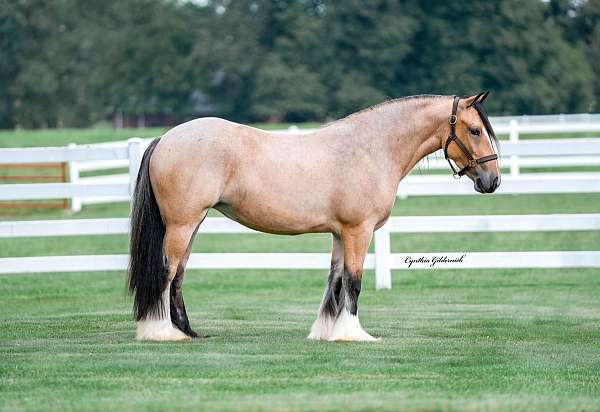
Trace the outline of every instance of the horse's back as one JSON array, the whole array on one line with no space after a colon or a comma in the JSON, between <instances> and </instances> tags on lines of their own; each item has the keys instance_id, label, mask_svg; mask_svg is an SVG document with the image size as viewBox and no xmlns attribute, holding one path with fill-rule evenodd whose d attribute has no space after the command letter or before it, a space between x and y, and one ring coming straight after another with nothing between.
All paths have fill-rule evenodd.
<instances>
[{"instance_id":1,"label":"horse's back","mask_svg":"<svg viewBox=\"0 0 600 412\"><path fill-rule=\"evenodd\" d=\"M260 230L276 232L299 232L306 229L323 231L324 210L334 189L333 182L323 176L332 160L325 143L316 136L294 136L271 133L218 118L201 118L182 124L166 132L155 150L151 163L151 177L158 195L174 206L197 209L215 206L234 219ZM265 225L263 219L267 214L269 225Z\"/></svg>"}]
</instances>

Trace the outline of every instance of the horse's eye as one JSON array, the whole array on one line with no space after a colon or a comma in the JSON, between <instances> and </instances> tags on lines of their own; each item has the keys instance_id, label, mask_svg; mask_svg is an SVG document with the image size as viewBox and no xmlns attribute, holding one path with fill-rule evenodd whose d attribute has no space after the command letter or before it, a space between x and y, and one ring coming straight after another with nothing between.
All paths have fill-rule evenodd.
<instances>
[{"instance_id":1,"label":"horse's eye","mask_svg":"<svg viewBox=\"0 0 600 412\"><path fill-rule=\"evenodd\" d=\"M479 136L480 134L480 130L475 128L471 129L470 128L470 133L476 136Z\"/></svg>"}]
</instances>

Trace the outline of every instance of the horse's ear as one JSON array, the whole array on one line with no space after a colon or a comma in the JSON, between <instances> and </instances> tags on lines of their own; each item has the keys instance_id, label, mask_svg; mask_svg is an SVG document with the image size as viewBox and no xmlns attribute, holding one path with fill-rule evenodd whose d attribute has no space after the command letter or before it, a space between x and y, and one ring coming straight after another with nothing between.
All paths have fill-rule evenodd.
<instances>
[{"instance_id":1,"label":"horse's ear","mask_svg":"<svg viewBox=\"0 0 600 412\"><path fill-rule=\"evenodd\" d=\"M470 107L473 106L478 103L481 104L486 99L489 94L489 91L483 91L485 92L481 92L476 95L469 97L465 99L466 107Z\"/></svg>"},{"instance_id":2,"label":"horse's ear","mask_svg":"<svg viewBox=\"0 0 600 412\"><path fill-rule=\"evenodd\" d=\"M463 99L463 103L466 107L470 107L472 106L479 101L481 97L485 94L485 92L481 92L477 94Z\"/></svg>"},{"instance_id":3,"label":"horse's ear","mask_svg":"<svg viewBox=\"0 0 600 412\"><path fill-rule=\"evenodd\" d=\"M479 104L483 103L488 96L489 95L489 91L485 91L480 97L477 101Z\"/></svg>"}]
</instances>

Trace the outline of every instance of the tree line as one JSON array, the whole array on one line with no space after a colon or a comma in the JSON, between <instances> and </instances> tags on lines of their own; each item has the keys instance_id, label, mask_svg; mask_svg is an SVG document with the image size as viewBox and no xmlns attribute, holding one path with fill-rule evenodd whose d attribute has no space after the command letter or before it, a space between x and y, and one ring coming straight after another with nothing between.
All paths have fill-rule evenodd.
<instances>
[{"instance_id":1,"label":"tree line","mask_svg":"<svg viewBox=\"0 0 600 412\"><path fill-rule=\"evenodd\" d=\"M487 104L492 114L588 112L600 107L600 0L500 0L496 1L354 0L116 0L94 1L72 0L0 0L0 128L83 127L121 115L153 117L174 123L199 115L216 115L239 121L322 121L343 116L374 103L404 95L472 93L484 89L493 92Z\"/></svg>"}]
</instances>

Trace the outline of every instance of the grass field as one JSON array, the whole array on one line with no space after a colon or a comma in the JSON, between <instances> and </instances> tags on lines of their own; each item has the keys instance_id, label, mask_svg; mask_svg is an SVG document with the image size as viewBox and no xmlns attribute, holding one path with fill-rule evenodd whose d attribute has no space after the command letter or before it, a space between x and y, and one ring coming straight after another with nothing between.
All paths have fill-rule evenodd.
<instances>
[{"instance_id":1,"label":"grass field","mask_svg":"<svg viewBox=\"0 0 600 412\"><path fill-rule=\"evenodd\" d=\"M596 270L562 270L477 270L395 271L392 291L375 291L372 271L365 274L360 302L361 321L368 332L383 339L375 344L308 342L306 338L324 287L325 271L189 271L184 288L191 325L207 337L183 344L135 343L130 299L125 295L124 274L115 272L0 275L0 410L224 410L298 410L525 411L600 410L600 273ZM600 250L600 231L541 233L393 234L393 252L444 252L564 250ZM393 215L523 214L530 213L600 213L600 194L554 195L420 197L397 200ZM128 253L126 235L0 239L0 257ZM251 234L243 235L199 235L194 245L194 252L329 252L331 241L329 235L280 236ZM0 147L64 145L74 141L81 144L160 135L165 129L110 130L102 129L0 132ZM127 217L129 204L92 205L75 215L63 210L0 210L0 220ZM598 171L598 168L573 168L569 171Z\"/></svg>"},{"instance_id":2,"label":"grass field","mask_svg":"<svg viewBox=\"0 0 600 412\"><path fill-rule=\"evenodd\" d=\"M597 270L562 270L395 271L392 291L375 291L372 271L365 274L360 302L361 321L367 331L383 339L374 344L312 342L305 340L321 296L326 275L323 271L189 271L184 288L192 326L208 337L183 344L135 343L130 300L125 296L124 273L35 274L0 276L0 409L5 410L292 410L457 410L521 411L542 410L600 410L600 275ZM393 214L418 215L599 212L600 194L576 195L425 197L398 200ZM545 233L394 235L391 247L397 251L570 250L599 250L600 231ZM0 239L0 256L63 255L86 253L126 253L126 236ZM329 236L206 235L197 237L194 251L281 251L318 252L330 250ZM74 217L60 210L6 215L2 219L117 217L128 215L128 204L90 206Z\"/></svg>"}]
</instances>

